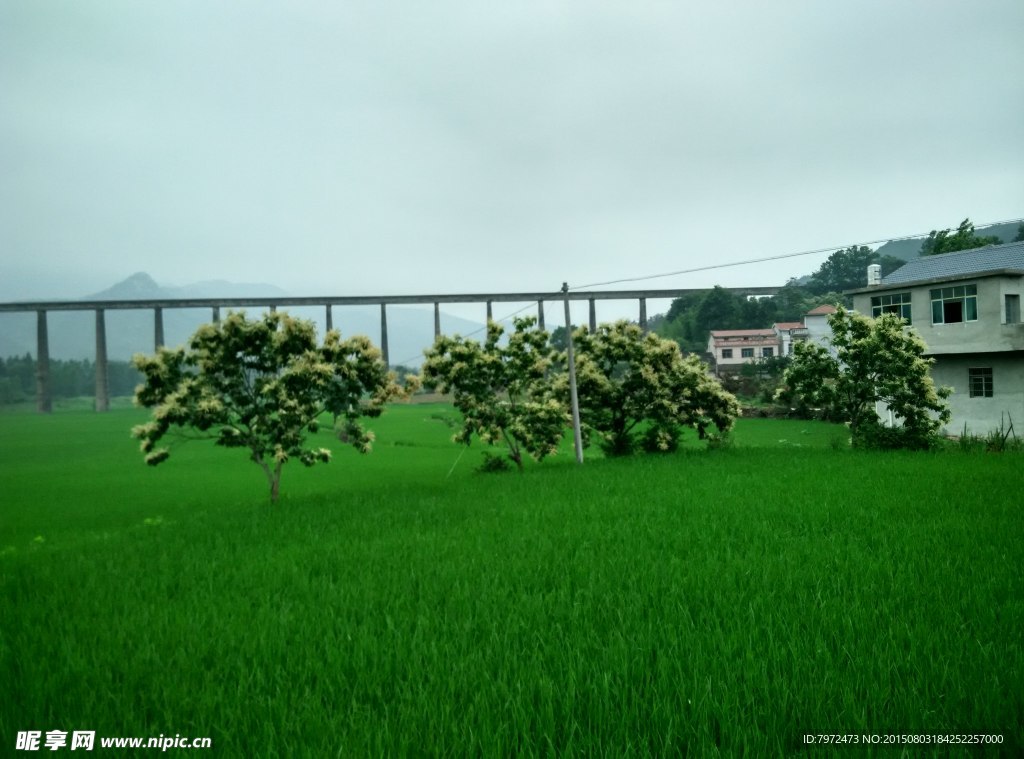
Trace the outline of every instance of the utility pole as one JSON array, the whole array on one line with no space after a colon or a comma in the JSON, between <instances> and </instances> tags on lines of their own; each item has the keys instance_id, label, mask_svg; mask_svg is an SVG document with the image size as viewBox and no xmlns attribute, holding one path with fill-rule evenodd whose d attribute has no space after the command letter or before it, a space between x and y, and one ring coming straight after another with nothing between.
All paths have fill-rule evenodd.
<instances>
[{"instance_id":1,"label":"utility pole","mask_svg":"<svg viewBox=\"0 0 1024 759\"><path fill-rule=\"evenodd\" d=\"M565 325L567 341L567 355L569 378L575 454L577 463L582 464L583 460L582 439L575 365L574 351L572 337L572 329L568 293L569 288L567 283L563 282L562 291L564 298Z\"/></svg>"}]
</instances>

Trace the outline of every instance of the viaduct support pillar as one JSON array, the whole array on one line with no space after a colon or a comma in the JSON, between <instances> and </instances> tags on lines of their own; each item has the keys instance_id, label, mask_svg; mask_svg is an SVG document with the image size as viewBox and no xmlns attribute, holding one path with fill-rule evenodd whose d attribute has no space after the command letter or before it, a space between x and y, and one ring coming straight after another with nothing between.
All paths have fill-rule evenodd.
<instances>
[{"instance_id":1,"label":"viaduct support pillar","mask_svg":"<svg viewBox=\"0 0 1024 759\"><path fill-rule=\"evenodd\" d=\"M49 359L47 314L46 310L38 310L37 315L37 338L36 371L37 409L39 413L51 413L52 407L49 379Z\"/></svg>"},{"instance_id":2,"label":"viaduct support pillar","mask_svg":"<svg viewBox=\"0 0 1024 759\"><path fill-rule=\"evenodd\" d=\"M157 351L165 345L164 330L162 311L162 307L154 307L154 350Z\"/></svg>"},{"instance_id":3,"label":"viaduct support pillar","mask_svg":"<svg viewBox=\"0 0 1024 759\"><path fill-rule=\"evenodd\" d=\"M435 302L434 305L434 334L435 342L441 334L440 311L439 307L439 303Z\"/></svg>"},{"instance_id":4,"label":"viaduct support pillar","mask_svg":"<svg viewBox=\"0 0 1024 759\"><path fill-rule=\"evenodd\" d=\"M381 351L383 360L386 366L390 367L389 357L387 324L386 307L386 303L381 303Z\"/></svg>"},{"instance_id":5,"label":"viaduct support pillar","mask_svg":"<svg viewBox=\"0 0 1024 759\"><path fill-rule=\"evenodd\" d=\"M100 412L107 412L109 408L109 392L105 322L105 314L103 309L96 309L96 336L95 377L95 411Z\"/></svg>"}]
</instances>

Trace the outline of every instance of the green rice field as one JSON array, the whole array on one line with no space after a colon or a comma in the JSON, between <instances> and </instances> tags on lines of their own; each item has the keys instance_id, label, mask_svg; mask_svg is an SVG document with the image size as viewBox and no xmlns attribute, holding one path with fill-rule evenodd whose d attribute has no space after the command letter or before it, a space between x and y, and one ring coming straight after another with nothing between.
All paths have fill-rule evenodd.
<instances>
[{"instance_id":1,"label":"green rice field","mask_svg":"<svg viewBox=\"0 0 1024 759\"><path fill-rule=\"evenodd\" d=\"M91 730L98 736L209 736L217 756L763 756L865 754L899 755L1021 755L1024 751L1024 526L1021 455L972 453L871 453L849 450L845 428L807 421L740 419L730 445L710 450L693 444L672 455L603 459L593 448L580 468L570 450L522 473L478 474L483 450L454 446L451 406L397 405L370 425L378 435L373 453L363 457L322 430L318 444L335 449L334 462L307 470L295 462L285 468L280 502L270 507L263 475L241 452L188 441L160 468L146 467L128 430L146 414L126 407L101 416L85 410L0 414L0 755L14 755L18 731ZM806 735L855 736L853 748L804 744ZM947 744L948 736L999 736L999 743Z\"/></svg>"}]
</instances>

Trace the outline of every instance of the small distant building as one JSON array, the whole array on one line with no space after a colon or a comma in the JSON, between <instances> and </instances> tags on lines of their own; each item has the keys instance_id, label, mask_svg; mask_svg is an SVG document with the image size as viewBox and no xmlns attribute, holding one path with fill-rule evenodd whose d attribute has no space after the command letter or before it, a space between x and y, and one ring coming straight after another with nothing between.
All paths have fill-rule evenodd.
<instances>
[{"instance_id":1,"label":"small distant building","mask_svg":"<svg viewBox=\"0 0 1024 759\"><path fill-rule=\"evenodd\" d=\"M717 373L734 372L740 370L744 364L763 359L778 356L780 349L780 340L774 328L762 329L732 330L712 330L709 335L708 352L713 356Z\"/></svg>"},{"instance_id":2,"label":"small distant building","mask_svg":"<svg viewBox=\"0 0 1024 759\"><path fill-rule=\"evenodd\" d=\"M792 356L795 343L811 341L830 349L832 333L827 321L828 316L836 311L836 307L825 305L814 309L807 314L803 322L779 322L766 329L724 330L711 330L709 337L707 351L713 360L716 374L740 371L744 364L782 356Z\"/></svg>"}]
</instances>

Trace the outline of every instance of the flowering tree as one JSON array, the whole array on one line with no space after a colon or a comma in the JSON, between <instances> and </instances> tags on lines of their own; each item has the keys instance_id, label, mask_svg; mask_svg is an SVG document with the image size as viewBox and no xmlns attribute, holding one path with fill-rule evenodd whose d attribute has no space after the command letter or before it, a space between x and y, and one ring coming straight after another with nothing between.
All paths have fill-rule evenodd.
<instances>
[{"instance_id":1,"label":"flowering tree","mask_svg":"<svg viewBox=\"0 0 1024 759\"><path fill-rule=\"evenodd\" d=\"M683 357L675 342L641 330L640 326L623 321L602 325L592 334L583 328L573 334L577 360L576 368L581 420L587 427L601 434L603 450L613 455L631 453L640 441L649 451L675 450L682 426L694 427L702 439L706 437L708 428L713 425L721 432L729 431L740 412L738 401L708 374L706 365L695 356ZM563 389L567 380L560 378Z\"/></svg>"},{"instance_id":2,"label":"flowering tree","mask_svg":"<svg viewBox=\"0 0 1024 759\"><path fill-rule=\"evenodd\" d=\"M833 335L831 340L835 354L814 343L796 343L792 361L783 378L785 392L793 394L811 406L823 408L850 425L853 445L860 447L928 447L950 415L946 400L951 391L947 388L936 388L928 372L933 360L924 357L925 344L914 332L905 330L906 322L895 314L885 314L873 320L840 307L829 319ZM887 428L880 423L876 409L878 403L885 404L901 422L901 428Z\"/></svg>"},{"instance_id":3,"label":"flowering tree","mask_svg":"<svg viewBox=\"0 0 1024 759\"><path fill-rule=\"evenodd\" d=\"M153 409L153 421L133 428L132 435L140 440L147 464L156 465L169 458L170 449L155 447L174 428L190 432L192 437L213 438L219 446L247 448L266 475L272 502L278 499L282 466L292 457L308 466L331 460L329 449L305 447L306 434L317 432L321 413L330 413L343 420L346 437L361 452L369 451L374 436L360 424L360 416L378 417L385 403L400 391L369 339L359 336L343 340L337 331L328 331L322 346L318 346L313 323L276 312L248 321L243 313L231 313L221 323L204 325L192 337L187 348L162 349L154 356L135 355L133 362L145 379L136 392L136 404Z\"/></svg>"},{"instance_id":4,"label":"flowering tree","mask_svg":"<svg viewBox=\"0 0 1024 759\"><path fill-rule=\"evenodd\" d=\"M548 332L535 328L535 318L514 319L514 330L505 345L500 344L505 330L495 322L488 322L486 339L483 344L457 336L441 336L427 353L421 376L424 386L453 393L455 406L463 414L463 426L454 438L455 442L469 444L474 434L487 444L505 443L509 458L522 470L524 453L540 460L556 452L568 419L566 408L553 393L548 377L555 353L550 346Z\"/></svg>"}]
</instances>

